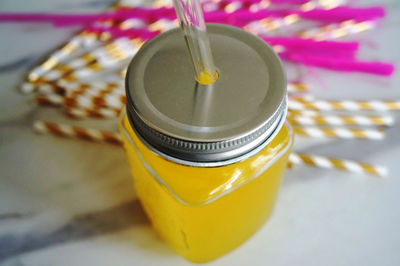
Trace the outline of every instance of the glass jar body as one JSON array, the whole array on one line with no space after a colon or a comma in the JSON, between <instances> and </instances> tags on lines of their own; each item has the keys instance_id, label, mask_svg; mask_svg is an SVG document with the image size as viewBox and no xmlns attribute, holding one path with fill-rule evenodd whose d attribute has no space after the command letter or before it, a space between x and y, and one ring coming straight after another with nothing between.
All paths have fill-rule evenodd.
<instances>
[{"instance_id":1,"label":"glass jar body","mask_svg":"<svg viewBox=\"0 0 400 266\"><path fill-rule=\"evenodd\" d=\"M187 259L194 262L206 262L216 258L234 249L255 233L271 214L275 201L280 183L287 165L287 161L293 142L293 134L289 125L285 123L269 144L256 154L236 163L214 167L204 167L185 165L167 159L147 146L132 128L126 115L122 114L119 125L127 156L138 197L154 228L163 239L177 252Z\"/></svg>"}]
</instances>

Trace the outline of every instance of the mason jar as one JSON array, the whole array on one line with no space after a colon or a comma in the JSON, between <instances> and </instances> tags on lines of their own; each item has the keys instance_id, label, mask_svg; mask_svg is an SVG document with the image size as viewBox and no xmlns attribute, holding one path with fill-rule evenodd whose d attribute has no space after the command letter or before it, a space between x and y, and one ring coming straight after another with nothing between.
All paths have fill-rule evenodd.
<instances>
[{"instance_id":1,"label":"mason jar","mask_svg":"<svg viewBox=\"0 0 400 266\"><path fill-rule=\"evenodd\" d=\"M121 115L119 125L138 197L155 230L176 252L192 262L205 262L216 258L234 249L255 233L271 214L293 141L293 131L285 120L287 108L286 78L280 60L272 48L255 35L231 26L215 24L207 24L211 47L218 73L218 80L210 85L202 85L195 81L189 55L181 31L174 29L159 35L144 45L135 56L129 66L126 78L127 109Z\"/></svg>"}]
</instances>

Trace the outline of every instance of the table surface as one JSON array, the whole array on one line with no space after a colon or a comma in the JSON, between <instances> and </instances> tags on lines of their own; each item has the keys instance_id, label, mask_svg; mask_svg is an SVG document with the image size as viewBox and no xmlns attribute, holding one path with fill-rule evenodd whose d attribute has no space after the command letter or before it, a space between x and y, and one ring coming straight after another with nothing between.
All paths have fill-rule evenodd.
<instances>
[{"instance_id":1,"label":"table surface","mask_svg":"<svg viewBox=\"0 0 400 266\"><path fill-rule=\"evenodd\" d=\"M47 24L28 24L0 24L0 184L0 265L191 265L171 250L153 231L133 191L128 167L121 147L33 134L31 127L33 120L40 119L62 122L69 120L57 109L39 107L32 104L32 96L19 95L16 90L30 68L42 58L78 31L79 27L56 29ZM383 179L337 171L331 171L298 166L286 173L273 216L250 240L229 254L208 264L215 265L400 265L400 177L400 123L387 130L387 137L384 141L322 140L296 139L295 151L364 161L388 166L389 175ZM299 76L315 86L314 92L319 98L334 99L400 99L400 71L390 78L354 73L344 73L287 65L289 77ZM364 1L360 4L385 4L389 15L375 30L356 36L362 43L361 57L370 60L378 59L400 63L400 2L396 0L387 1ZM0 11L35 12L73 12L105 10L111 0L43 0L27 1L1 0ZM107 128L116 128L115 122L80 121L75 123Z\"/></svg>"}]
</instances>

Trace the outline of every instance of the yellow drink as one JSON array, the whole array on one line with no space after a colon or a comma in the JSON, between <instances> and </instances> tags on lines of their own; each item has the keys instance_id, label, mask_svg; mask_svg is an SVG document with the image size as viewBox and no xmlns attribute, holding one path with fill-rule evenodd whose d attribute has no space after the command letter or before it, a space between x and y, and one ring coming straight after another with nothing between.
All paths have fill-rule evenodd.
<instances>
[{"instance_id":1,"label":"yellow drink","mask_svg":"<svg viewBox=\"0 0 400 266\"><path fill-rule=\"evenodd\" d=\"M215 73L213 76L210 72L206 71L202 71L199 76L198 79L196 79L198 83L205 85L209 85L215 82L218 78L218 72L215 72Z\"/></svg>"},{"instance_id":2,"label":"yellow drink","mask_svg":"<svg viewBox=\"0 0 400 266\"><path fill-rule=\"evenodd\" d=\"M181 165L166 159L150 150L147 146L143 144L132 129L126 116L122 116L120 123L120 128L129 163L131 167L134 184L141 202L155 229L164 240L181 255L189 260L196 262L205 262L218 257L235 248L252 235L265 221L271 213L280 183L287 163L287 159L293 140L293 134L290 128L284 125L274 139L259 153L242 161L236 163L218 167L197 167Z\"/></svg>"}]
</instances>

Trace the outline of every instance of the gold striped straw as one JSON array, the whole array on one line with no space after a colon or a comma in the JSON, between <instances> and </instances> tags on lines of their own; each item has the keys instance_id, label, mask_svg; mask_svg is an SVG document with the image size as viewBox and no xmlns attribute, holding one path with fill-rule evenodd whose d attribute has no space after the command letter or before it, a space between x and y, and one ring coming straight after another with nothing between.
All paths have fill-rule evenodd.
<instances>
[{"instance_id":1,"label":"gold striped straw","mask_svg":"<svg viewBox=\"0 0 400 266\"><path fill-rule=\"evenodd\" d=\"M49 94L47 95L39 95L34 98L34 102L41 105L50 105L59 106L63 105L63 97L59 95L55 94Z\"/></svg>"},{"instance_id":2,"label":"gold striped straw","mask_svg":"<svg viewBox=\"0 0 400 266\"><path fill-rule=\"evenodd\" d=\"M111 88L115 88L117 90L124 90L124 79L117 75L109 73L100 80L93 80L79 81L73 82L68 80L60 79L55 83L55 85L64 89L66 94L70 93L74 93L79 94L82 92L89 90L99 90Z\"/></svg>"},{"instance_id":3,"label":"gold striped straw","mask_svg":"<svg viewBox=\"0 0 400 266\"><path fill-rule=\"evenodd\" d=\"M316 8L330 9L335 8L346 3L348 1L346 0L319 0L315 1L307 1L299 7L303 11L309 11Z\"/></svg>"},{"instance_id":4,"label":"gold striped straw","mask_svg":"<svg viewBox=\"0 0 400 266\"><path fill-rule=\"evenodd\" d=\"M56 94L69 96L86 94L91 95L100 95L110 93L120 94L124 94L123 84L122 79L119 81L97 81L89 83L85 82L70 82L63 80L61 80L56 83L46 83L37 85L37 92L44 95L52 94Z\"/></svg>"},{"instance_id":5,"label":"gold striped straw","mask_svg":"<svg viewBox=\"0 0 400 266\"><path fill-rule=\"evenodd\" d=\"M306 84L293 82L288 82L287 87L287 92L290 93L302 93L309 92L310 90L310 86Z\"/></svg>"},{"instance_id":6,"label":"gold striped straw","mask_svg":"<svg viewBox=\"0 0 400 266\"><path fill-rule=\"evenodd\" d=\"M124 106L126 97L123 95L116 95L108 94L110 95L92 96L78 95L71 97L63 97L59 95L53 94L47 95L39 95L34 98L34 101L39 104L46 105L64 106L66 108L82 108L95 109L100 108L122 109Z\"/></svg>"},{"instance_id":7,"label":"gold striped straw","mask_svg":"<svg viewBox=\"0 0 400 266\"><path fill-rule=\"evenodd\" d=\"M91 117L98 118L106 119L110 118L114 118L118 117L121 111L121 109L101 108L92 109L88 108L67 108L66 111L68 115L74 118L78 118L78 119Z\"/></svg>"},{"instance_id":8,"label":"gold striped straw","mask_svg":"<svg viewBox=\"0 0 400 266\"><path fill-rule=\"evenodd\" d=\"M43 83L45 84L40 84L36 86L36 91L41 94L45 95L50 94L61 94L59 95L65 94L66 90L63 88L55 84L49 83Z\"/></svg>"},{"instance_id":9,"label":"gold striped straw","mask_svg":"<svg viewBox=\"0 0 400 266\"><path fill-rule=\"evenodd\" d=\"M119 38L112 42L95 50L95 51L88 53L77 58L48 72L41 78L41 82L52 82L62 77L67 80L75 80L92 75L96 72L103 71L110 67L114 67L119 64L124 64L124 61L128 62L137 51L143 43L143 40L139 39Z\"/></svg>"},{"instance_id":10,"label":"gold striped straw","mask_svg":"<svg viewBox=\"0 0 400 266\"><path fill-rule=\"evenodd\" d=\"M125 95L125 91L119 89L119 87L105 87L103 88L88 88L71 92L67 93L66 96L69 97L76 97L80 96L87 97L104 97L107 95L119 96L123 96Z\"/></svg>"},{"instance_id":11,"label":"gold striped straw","mask_svg":"<svg viewBox=\"0 0 400 266\"><path fill-rule=\"evenodd\" d=\"M335 115L313 116L304 116L296 115L289 113L288 115L288 119L292 124L307 125L331 125L338 126L347 125L370 126L388 126L393 125L394 121L393 117L389 116L359 116L361 115L353 116L339 116Z\"/></svg>"},{"instance_id":12,"label":"gold striped straw","mask_svg":"<svg viewBox=\"0 0 400 266\"><path fill-rule=\"evenodd\" d=\"M336 24L330 24L326 26L319 27L307 30L299 33L299 37L306 38L314 39L318 41L335 39L362 32L372 29L376 26L376 22L371 20L367 21L357 22L353 20L349 20Z\"/></svg>"},{"instance_id":13,"label":"gold striped straw","mask_svg":"<svg viewBox=\"0 0 400 266\"><path fill-rule=\"evenodd\" d=\"M116 39L117 45L114 47L112 42L109 48L107 44L105 48L107 50L108 54L103 51L101 45L106 43L112 37L102 38L103 34L89 33L85 31L76 36L62 48L49 57L46 61L35 68L28 76L28 80L33 83L41 83L55 80L60 77L82 67L88 66L88 68L99 69L114 61L113 59L121 59L121 57L132 56L124 51L135 51L130 46L129 49L119 49L118 45L125 46L124 43L126 38L120 38ZM67 63L68 60L74 57L74 52L80 54L76 51L85 51L92 50L100 45L100 47L92 53L84 54L75 59ZM32 92L35 88L34 84L24 83L21 87L21 91L25 93ZM101 23L110 23L113 21L105 21ZM120 27L124 26L127 23L121 23ZM134 22L131 27L138 26ZM131 18L128 22L132 22ZM57 70L53 69L57 66Z\"/></svg>"},{"instance_id":14,"label":"gold striped straw","mask_svg":"<svg viewBox=\"0 0 400 266\"><path fill-rule=\"evenodd\" d=\"M294 165L307 165L319 168L328 169L337 169L355 173L368 174L377 175L382 177L387 175L387 169L381 166L373 165L361 162L339 159L320 156L316 155L312 155L292 152L289 156L289 166Z\"/></svg>"},{"instance_id":15,"label":"gold striped straw","mask_svg":"<svg viewBox=\"0 0 400 266\"><path fill-rule=\"evenodd\" d=\"M62 64L74 57L94 49L100 46L110 40L111 36L102 33L102 34L93 33L93 32L84 31L79 34L73 37L69 42L49 56L45 61L34 68L28 75L28 79L29 83L24 83L21 87L21 92L25 93L29 93L35 90L34 83L42 83L43 76L56 67L58 67L66 71L68 71L64 69L69 67L67 66L63 67ZM115 23L111 20L104 20L106 21L97 22L95 23L102 25L109 25ZM28 85L30 82L30 86Z\"/></svg>"},{"instance_id":16,"label":"gold striped straw","mask_svg":"<svg viewBox=\"0 0 400 266\"><path fill-rule=\"evenodd\" d=\"M246 30L256 34L265 34L277 29L291 25L299 21L300 21L300 17L296 14L292 14L281 18L266 18L259 20L253 21L242 27ZM252 7L253 11L257 9L257 7L253 5Z\"/></svg>"},{"instance_id":17,"label":"gold striped straw","mask_svg":"<svg viewBox=\"0 0 400 266\"><path fill-rule=\"evenodd\" d=\"M64 137L81 139L95 141L106 142L119 145L122 145L122 141L119 133L103 131L94 129L73 126L62 124L43 121L35 121L32 126L36 132L43 134L50 134ZM379 166L375 166L364 163L346 160L330 158L320 156L297 153L291 153L289 157L289 166L302 164L327 169L339 169L357 173L364 173L384 176L387 174L387 170L383 167Z\"/></svg>"},{"instance_id":18,"label":"gold striped straw","mask_svg":"<svg viewBox=\"0 0 400 266\"><path fill-rule=\"evenodd\" d=\"M93 47L98 44L97 38L95 38L95 33L91 34L85 31L74 37L66 44L60 49L55 52L48 57L49 58L33 69L28 75L28 82L35 82L39 80L45 73L52 69L60 63L68 59L72 54L78 50L82 49L86 46L84 45ZM28 87L23 87L21 92L28 93L32 91L25 89Z\"/></svg>"},{"instance_id":19,"label":"gold striped straw","mask_svg":"<svg viewBox=\"0 0 400 266\"><path fill-rule=\"evenodd\" d=\"M127 72L127 68L123 68L119 73L120 76L125 79Z\"/></svg>"},{"instance_id":20,"label":"gold striped straw","mask_svg":"<svg viewBox=\"0 0 400 266\"><path fill-rule=\"evenodd\" d=\"M82 55L80 57L76 58L71 61L59 66L55 69L46 72L39 80L41 83L53 81L61 77L74 81L86 76L105 69L116 64L124 64L121 61L127 60L126 65L130 59L137 51L144 42L143 40L139 38L132 39L125 37L121 38L118 38L109 43L104 46L101 46L93 52ZM131 18L122 22L119 26L122 29L127 29L137 27L143 27L147 26L151 31L164 31L172 28L177 25L176 21L167 21L164 19L160 20L148 25L143 20L135 18ZM26 85L26 89L23 87L24 90L28 90L33 86Z\"/></svg>"},{"instance_id":21,"label":"gold striped straw","mask_svg":"<svg viewBox=\"0 0 400 266\"><path fill-rule=\"evenodd\" d=\"M340 110L352 111L367 110L379 111L400 110L400 101L348 101L347 100L341 101L329 101L325 100L309 101L293 100L289 100L289 108L293 110L304 110L309 109L325 111Z\"/></svg>"},{"instance_id":22,"label":"gold striped straw","mask_svg":"<svg viewBox=\"0 0 400 266\"><path fill-rule=\"evenodd\" d=\"M301 117L305 116L310 117L321 116L321 112L317 110L296 110L288 109L288 115L295 116L301 116Z\"/></svg>"},{"instance_id":23,"label":"gold striped straw","mask_svg":"<svg viewBox=\"0 0 400 266\"><path fill-rule=\"evenodd\" d=\"M65 137L73 138L77 138L94 141L105 142L121 145L122 143L121 138L119 133L110 132L98 130L97 129L85 128L67 125L49 122L43 121L34 121L33 126L34 130L39 133L46 134L51 134L60 136Z\"/></svg>"},{"instance_id":24,"label":"gold striped straw","mask_svg":"<svg viewBox=\"0 0 400 266\"><path fill-rule=\"evenodd\" d=\"M68 86L68 81L67 84L63 84L68 91L64 97L52 93L53 88L49 85L42 86L51 88L43 91L46 95L39 95L35 97L35 101L39 104L63 105L72 108L88 108L92 109L98 107L121 109L125 104L126 101L125 92L121 84L113 82L100 82L93 86L88 83L71 82Z\"/></svg>"},{"instance_id":25,"label":"gold striped straw","mask_svg":"<svg viewBox=\"0 0 400 266\"><path fill-rule=\"evenodd\" d=\"M62 48L57 50L49 56L47 60L40 64L31 71L28 75L28 81L34 83L38 81L45 73L52 69L59 64L64 62L70 59L76 52L92 50L96 47L110 40L111 35L105 33L99 34L91 32L86 31L82 31L81 33L75 36L66 44ZM21 92L25 93L29 93L35 91L35 86L32 86L32 84L24 83L21 88ZM96 25L110 25L115 22L111 20L105 20L103 21L96 21ZM117 3L111 6L110 11L121 6ZM123 7L135 7L131 4L124 4Z\"/></svg>"},{"instance_id":26,"label":"gold striped straw","mask_svg":"<svg viewBox=\"0 0 400 266\"><path fill-rule=\"evenodd\" d=\"M352 139L363 139L380 140L384 138L385 134L381 129L359 129L337 128L324 128L314 127L298 126L294 126L295 133L299 135L317 138L329 138Z\"/></svg>"},{"instance_id":27,"label":"gold striped straw","mask_svg":"<svg viewBox=\"0 0 400 266\"><path fill-rule=\"evenodd\" d=\"M279 18L266 18L256 21L251 22L244 26L245 29L256 34L265 34L271 31L279 29L293 24L301 21L301 17L296 14L292 14ZM301 10L310 11L316 8L331 9L336 7L345 2L345 0L320 0L316 1L309 1L301 5ZM268 1L260 1L259 3L255 3L250 6L249 10L253 12L263 9L267 8L271 3ZM241 3L233 2L225 7L225 12L229 13L233 12L242 6Z\"/></svg>"},{"instance_id":28,"label":"gold striped straw","mask_svg":"<svg viewBox=\"0 0 400 266\"><path fill-rule=\"evenodd\" d=\"M76 108L74 107L91 108L96 108L101 107L106 108L121 109L125 106L125 102L126 98L125 95L118 95L106 94L108 95L95 96L91 96L79 95L75 97L65 97L63 101L63 105L69 107Z\"/></svg>"}]
</instances>

